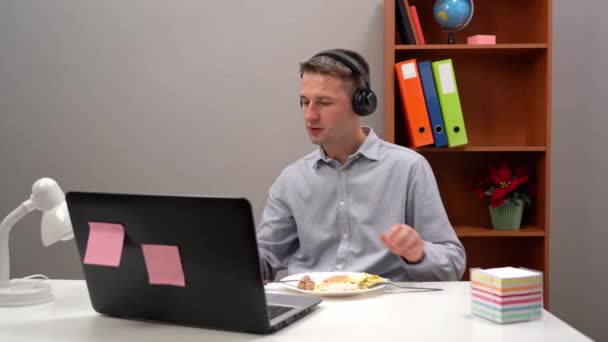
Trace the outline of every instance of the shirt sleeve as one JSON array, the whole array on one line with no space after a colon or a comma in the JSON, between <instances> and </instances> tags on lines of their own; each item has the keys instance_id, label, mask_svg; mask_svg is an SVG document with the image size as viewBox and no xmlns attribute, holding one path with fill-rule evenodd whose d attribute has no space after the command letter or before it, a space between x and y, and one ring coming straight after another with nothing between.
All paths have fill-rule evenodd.
<instances>
[{"instance_id":1,"label":"shirt sleeve","mask_svg":"<svg viewBox=\"0 0 608 342\"><path fill-rule=\"evenodd\" d=\"M420 281L459 281L465 271L466 259L464 247L458 238L449 220L441 199L437 184L431 167L424 157L420 155L410 174L406 203L406 223L415 229L424 241L424 258L419 262L414 264L403 262L406 271L411 278Z\"/></svg>"},{"instance_id":2,"label":"shirt sleeve","mask_svg":"<svg viewBox=\"0 0 608 342\"><path fill-rule=\"evenodd\" d=\"M260 265L264 279L269 280L273 280L278 270L285 268L288 258L293 254L298 243L298 239L297 230L294 218L290 208L286 202L284 195L287 181L285 171L275 180L270 189L268 195L268 199L263 212L262 218L257 235L260 258Z\"/></svg>"}]
</instances>

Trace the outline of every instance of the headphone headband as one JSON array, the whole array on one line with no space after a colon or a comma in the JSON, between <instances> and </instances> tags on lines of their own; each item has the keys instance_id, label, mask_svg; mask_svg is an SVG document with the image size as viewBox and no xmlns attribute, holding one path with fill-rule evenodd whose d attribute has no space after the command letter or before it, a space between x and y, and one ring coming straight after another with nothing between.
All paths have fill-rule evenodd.
<instances>
[{"instance_id":1,"label":"headphone headband","mask_svg":"<svg viewBox=\"0 0 608 342\"><path fill-rule=\"evenodd\" d=\"M365 84L366 88L371 88L370 83L367 77L367 75L364 69L359 62L358 62L353 58L347 54L339 50L335 49L333 50L329 50L323 51L312 57L326 56L334 59L346 65L354 74L358 74L363 80Z\"/></svg>"}]
</instances>

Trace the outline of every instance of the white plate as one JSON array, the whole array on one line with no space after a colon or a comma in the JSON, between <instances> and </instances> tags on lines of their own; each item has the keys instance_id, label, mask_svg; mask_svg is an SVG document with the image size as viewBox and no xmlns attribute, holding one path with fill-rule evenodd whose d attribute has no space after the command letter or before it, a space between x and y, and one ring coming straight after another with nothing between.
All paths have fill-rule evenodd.
<instances>
[{"instance_id":1,"label":"white plate","mask_svg":"<svg viewBox=\"0 0 608 342\"><path fill-rule=\"evenodd\" d=\"M357 272L307 272L309 273L304 273L292 275L285 277L280 280L282 285L287 289L311 295L322 296L352 296L371 292L378 291L384 288L387 284L378 285L370 289L359 289L353 290L331 291L305 290L297 288L298 281L305 275L307 275L317 284L332 276L343 275L351 276L357 274Z\"/></svg>"}]
</instances>

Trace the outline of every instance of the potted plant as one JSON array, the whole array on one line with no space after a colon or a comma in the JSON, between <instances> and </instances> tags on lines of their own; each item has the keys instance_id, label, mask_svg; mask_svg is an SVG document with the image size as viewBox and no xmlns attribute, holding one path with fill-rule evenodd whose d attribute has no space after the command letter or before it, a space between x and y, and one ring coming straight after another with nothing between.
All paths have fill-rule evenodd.
<instances>
[{"instance_id":1,"label":"potted plant","mask_svg":"<svg viewBox=\"0 0 608 342\"><path fill-rule=\"evenodd\" d=\"M481 198L486 200L489 207L492 225L494 229L505 230L516 230L520 228L524 207L526 205L531 206L531 198L534 194L534 189L531 183L529 172L526 167L519 167L512 169L508 162L503 162L497 167L490 163L487 168L487 173L478 178L472 185L472 189Z\"/></svg>"}]
</instances>

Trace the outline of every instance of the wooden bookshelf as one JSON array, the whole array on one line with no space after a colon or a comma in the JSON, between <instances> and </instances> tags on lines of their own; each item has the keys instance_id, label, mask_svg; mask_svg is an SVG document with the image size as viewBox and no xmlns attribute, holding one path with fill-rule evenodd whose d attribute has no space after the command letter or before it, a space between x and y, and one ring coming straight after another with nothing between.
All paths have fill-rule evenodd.
<instances>
[{"instance_id":1,"label":"wooden bookshelf","mask_svg":"<svg viewBox=\"0 0 608 342\"><path fill-rule=\"evenodd\" d=\"M466 146L451 148L422 147L413 149L425 156L433 168L448 216L467 252L467 271L462 280L468 280L470 267L523 266L544 272L545 305L548 309L549 285L549 201L551 102L551 57L552 53L551 32L552 0L476 1L474 17L466 28L455 34L455 44L447 44L447 35L434 20L432 12L433 0L409 0L410 5L416 6L427 45L405 45L401 43L396 27L396 0L384 0L384 139L409 148L406 125L396 89L394 65L401 61L414 58L418 61L433 61L452 58L469 142ZM497 163L503 160L528 165L533 171L538 187L532 206L525 209L521 229L517 231L503 231L491 229L489 210L484 202L467 189L467 185L491 162ZM496 45L466 45L466 37L477 34L496 34Z\"/></svg>"}]
</instances>

